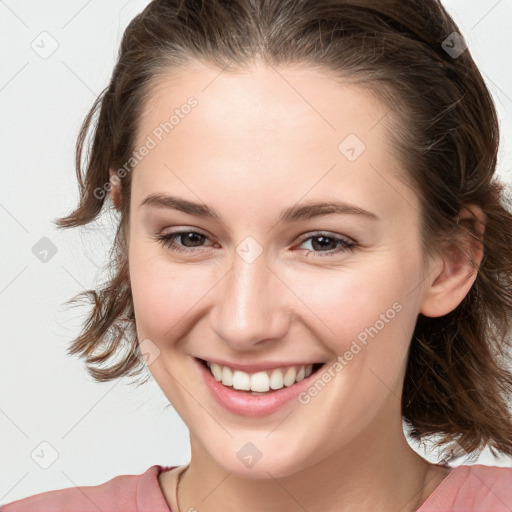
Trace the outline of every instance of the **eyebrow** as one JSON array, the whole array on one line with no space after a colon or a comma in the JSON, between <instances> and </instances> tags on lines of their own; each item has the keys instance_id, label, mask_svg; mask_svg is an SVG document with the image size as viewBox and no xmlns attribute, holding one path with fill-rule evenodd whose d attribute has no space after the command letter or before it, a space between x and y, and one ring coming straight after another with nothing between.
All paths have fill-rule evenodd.
<instances>
[{"instance_id":1,"label":"eyebrow","mask_svg":"<svg viewBox=\"0 0 512 512\"><path fill-rule=\"evenodd\" d=\"M311 202L290 207L282 211L277 223L290 223L308 219L319 216L334 214L343 214L360 215L375 220L379 219L377 215L361 208L341 201L337 201ZM140 206L148 206L156 208L173 209L199 217L212 219L221 220L220 216L211 208L207 204L197 203L174 196L155 193L147 196L140 204Z\"/></svg>"}]
</instances>

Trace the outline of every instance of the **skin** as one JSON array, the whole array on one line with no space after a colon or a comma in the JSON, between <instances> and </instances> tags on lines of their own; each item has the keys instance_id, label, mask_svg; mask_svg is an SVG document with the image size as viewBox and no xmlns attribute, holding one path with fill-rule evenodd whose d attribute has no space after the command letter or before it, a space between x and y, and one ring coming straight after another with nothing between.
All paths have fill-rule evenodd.
<instances>
[{"instance_id":1,"label":"skin","mask_svg":"<svg viewBox=\"0 0 512 512\"><path fill-rule=\"evenodd\" d=\"M133 170L128 235L130 275L139 340L149 339L161 351L148 369L190 430L191 461L179 487L179 510L224 511L416 511L447 475L447 470L424 460L411 449L403 435L400 401L408 349L418 313L440 317L457 307L477 277L475 271L453 251L425 261L420 243L418 195L401 181L405 173L388 143L388 127L383 120L389 112L366 88L336 83L326 74L299 66L275 69L262 65L234 74L197 63L181 73L161 77L154 85L140 121L137 146L192 95L199 103ZM294 400L276 413L260 418L239 417L218 406L197 374L192 357L213 357L241 363L268 361L336 361L364 329L374 325L395 302L402 308L307 406ZM324 215L287 224L277 223L281 210L301 202L340 199L376 214L377 220L354 214ZM165 193L209 205L223 220L206 219L175 210L140 206L141 201L150 193ZM156 236L183 228L206 235L187 253L176 253L156 240ZM366 149L355 161L349 161L337 147L351 132L364 142ZM316 238L300 239L317 231L355 241L354 250L343 250L334 242L323 250ZM183 467L160 475L159 483L172 510L178 510L174 498L177 474ZM235 250L250 235L264 252L249 264ZM236 454L250 440L263 455L253 467L245 467ZM122 197L117 184L111 193L118 208ZM482 257L477 247L467 245L477 261ZM187 240L173 239L183 247Z\"/></svg>"}]
</instances>

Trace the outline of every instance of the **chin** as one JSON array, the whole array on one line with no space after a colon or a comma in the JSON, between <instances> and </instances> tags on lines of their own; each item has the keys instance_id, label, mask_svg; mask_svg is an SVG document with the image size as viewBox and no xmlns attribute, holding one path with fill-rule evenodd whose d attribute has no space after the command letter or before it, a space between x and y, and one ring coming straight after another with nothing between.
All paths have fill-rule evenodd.
<instances>
[{"instance_id":1,"label":"chin","mask_svg":"<svg viewBox=\"0 0 512 512\"><path fill-rule=\"evenodd\" d=\"M232 439L227 443L222 443L210 448L209 455L217 465L227 472L244 479L256 479L285 478L308 468L318 460L313 460L314 454L310 453L312 449L310 443L307 451L302 447L287 447L290 449L283 449L285 441L276 437L276 443L261 441L250 442L246 437L244 441Z\"/></svg>"}]
</instances>

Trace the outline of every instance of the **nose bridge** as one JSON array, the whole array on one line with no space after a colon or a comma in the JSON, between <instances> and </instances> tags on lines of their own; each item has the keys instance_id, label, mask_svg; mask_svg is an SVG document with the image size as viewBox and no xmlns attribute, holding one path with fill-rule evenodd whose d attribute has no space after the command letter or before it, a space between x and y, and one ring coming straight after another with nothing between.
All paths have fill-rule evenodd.
<instances>
[{"instance_id":1,"label":"nose bridge","mask_svg":"<svg viewBox=\"0 0 512 512\"><path fill-rule=\"evenodd\" d=\"M223 281L212 318L213 328L218 335L223 338L225 342L240 350L244 350L261 341L284 336L287 326L286 310L282 302L285 295L277 290L275 286L283 286L269 267L265 252L261 254L253 260L243 250L243 244L234 255L231 270Z\"/></svg>"}]
</instances>

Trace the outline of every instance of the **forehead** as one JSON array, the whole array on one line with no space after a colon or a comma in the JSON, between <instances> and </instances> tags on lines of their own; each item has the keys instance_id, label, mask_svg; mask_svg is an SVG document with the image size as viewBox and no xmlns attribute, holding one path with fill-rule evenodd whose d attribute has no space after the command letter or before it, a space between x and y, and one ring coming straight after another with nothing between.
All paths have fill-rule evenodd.
<instances>
[{"instance_id":1,"label":"forehead","mask_svg":"<svg viewBox=\"0 0 512 512\"><path fill-rule=\"evenodd\" d=\"M338 191L367 203L373 199L362 196L378 193L382 204L397 205L397 199L405 194L410 204L416 200L400 179L404 172L389 143L388 135L390 111L368 88L343 83L326 73L302 66L279 68L263 66L236 72L225 71L197 63L188 69L159 76L150 87L140 120L136 147L141 147L150 139L153 147L138 165L133 176L135 193L139 195L155 192L158 187L171 189L186 186L184 180L203 194L216 189L218 195L238 193L264 194L269 197L282 195L284 190L296 201L305 193L328 194Z\"/></svg>"},{"instance_id":2,"label":"forehead","mask_svg":"<svg viewBox=\"0 0 512 512\"><path fill-rule=\"evenodd\" d=\"M370 88L349 84L327 72L300 65L277 68L262 65L244 70L220 70L198 62L182 70L157 75L149 85L140 120L139 140L187 102L190 97L196 98L200 108L194 110L195 120L207 128L214 124L216 130L210 133L210 137L223 136L229 131L239 139L250 130L252 142L257 140L258 133L279 132L285 130L288 137L296 137L301 134L303 139L317 140L329 136L326 142L335 141L346 132L359 130L361 137L368 131L373 129L390 113L390 109L375 97ZM383 127L374 131L374 136L382 135ZM179 132L177 124L172 131Z\"/></svg>"}]
</instances>

